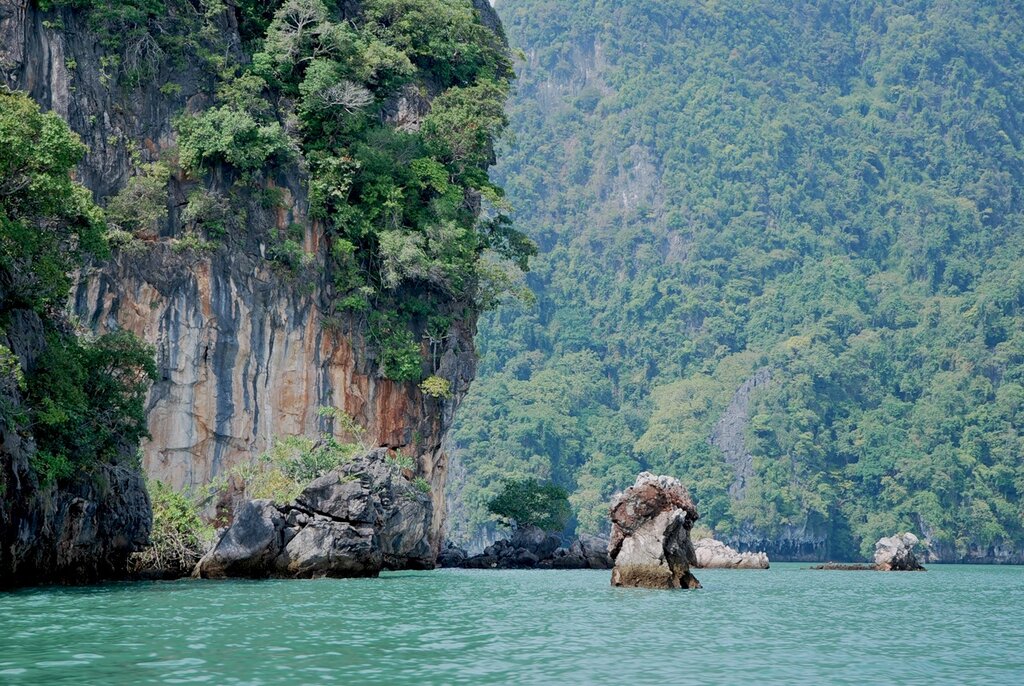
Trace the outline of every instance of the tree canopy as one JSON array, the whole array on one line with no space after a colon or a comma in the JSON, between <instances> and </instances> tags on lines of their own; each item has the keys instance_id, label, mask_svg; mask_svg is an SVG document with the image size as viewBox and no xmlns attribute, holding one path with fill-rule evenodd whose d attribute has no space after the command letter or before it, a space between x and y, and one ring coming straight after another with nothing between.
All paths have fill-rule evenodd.
<instances>
[{"instance_id":1,"label":"tree canopy","mask_svg":"<svg viewBox=\"0 0 1024 686\"><path fill-rule=\"evenodd\" d=\"M770 538L789 526L825 530L837 555L865 553L879 535L910 528L956 554L1024 544L1024 445L1020 413L1024 373L1024 224L1022 7L1015 3L723 1L506 0L498 5L512 45L525 53L509 116L514 141L501 155L497 172L520 223L542 247L530 277L537 305L503 307L482 324L480 375L456 422L457 453L470 475L452 523L465 533L489 518L483 505L505 477L536 476L566 486L584 529L603 527L606 502L642 469L671 473L691 485L705 521L726 536L744 527ZM714 429L743 383L764 368L771 380L752 391L739 430L743 457L750 454L754 472L740 498L728 492L736 477Z\"/></svg>"},{"instance_id":2,"label":"tree canopy","mask_svg":"<svg viewBox=\"0 0 1024 686\"><path fill-rule=\"evenodd\" d=\"M526 479L514 479L503 482L501 489L488 503L488 511L510 526L517 527L534 526L546 531L562 531L572 514L567 491L563 488L551 483L541 483L534 479Z\"/></svg>"}]
</instances>

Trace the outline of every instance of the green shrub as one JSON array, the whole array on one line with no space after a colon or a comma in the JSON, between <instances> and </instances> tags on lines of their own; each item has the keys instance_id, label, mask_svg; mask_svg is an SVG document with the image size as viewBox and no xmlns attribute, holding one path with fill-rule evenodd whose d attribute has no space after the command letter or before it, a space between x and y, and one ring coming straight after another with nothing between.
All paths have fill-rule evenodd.
<instances>
[{"instance_id":1,"label":"green shrub","mask_svg":"<svg viewBox=\"0 0 1024 686\"><path fill-rule=\"evenodd\" d=\"M278 243L269 247L267 251L267 259L283 266L294 272L310 264L313 259L312 255L306 253L302 245L297 241L290 239L286 239Z\"/></svg>"},{"instance_id":2,"label":"green shrub","mask_svg":"<svg viewBox=\"0 0 1024 686\"><path fill-rule=\"evenodd\" d=\"M182 220L195 228L204 230L209 238L219 238L226 234L230 217L230 210L227 200L220 194L204 188L199 188L189 194L187 203L182 213Z\"/></svg>"},{"instance_id":3,"label":"green shrub","mask_svg":"<svg viewBox=\"0 0 1024 686\"><path fill-rule=\"evenodd\" d=\"M48 307L64 301L70 288L69 274L80 266L86 254L105 256L107 251L102 213L92 202L90 192L72 180L71 174L85 152L85 148L63 120L53 113L41 113L37 104L23 94L0 89L0 235L0 275L5 275L4 306L29 306L41 313Z\"/></svg>"},{"instance_id":4,"label":"green shrub","mask_svg":"<svg viewBox=\"0 0 1024 686\"><path fill-rule=\"evenodd\" d=\"M262 123L248 112L234 109L225 105L194 115L184 115L176 120L175 125L179 135L179 154L182 165L191 172L198 174L212 165L226 163L244 172L256 171L269 163L285 161L291 157L291 144L277 121Z\"/></svg>"},{"instance_id":5,"label":"green shrub","mask_svg":"<svg viewBox=\"0 0 1024 686\"><path fill-rule=\"evenodd\" d=\"M379 352L378 364L383 375L387 378L398 381L419 381L422 377L423 360L420 347L409 328L396 313L377 310L370 313L370 337Z\"/></svg>"},{"instance_id":6,"label":"green shrub","mask_svg":"<svg viewBox=\"0 0 1024 686\"><path fill-rule=\"evenodd\" d=\"M436 375L431 375L425 379L420 385L421 391L425 394L432 397L444 399L449 399L452 397L451 384L449 380Z\"/></svg>"},{"instance_id":7,"label":"green shrub","mask_svg":"<svg viewBox=\"0 0 1024 686\"><path fill-rule=\"evenodd\" d=\"M159 223L167 218L168 210L168 194L167 185L170 175L170 169L163 162L141 165L138 175L132 176L118 193L108 199L105 213L112 230L119 230L135 235L142 233L159 234Z\"/></svg>"},{"instance_id":8,"label":"green shrub","mask_svg":"<svg viewBox=\"0 0 1024 686\"><path fill-rule=\"evenodd\" d=\"M202 520L202 505L194 495L174 490L163 482L151 480L146 483L153 509L153 522L149 545L143 550L132 555L129 559L129 571L135 573L154 571L177 577L187 575L212 544L215 537L214 528Z\"/></svg>"},{"instance_id":9,"label":"green shrub","mask_svg":"<svg viewBox=\"0 0 1024 686\"><path fill-rule=\"evenodd\" d=\"M140 440L147 435L144 401L150 383L157 377L153 348L141 342L130 332L122 331L106 334L93 341L83 341L52 330L47 337L47 346L27 380L27 397L38 452L34 463L42 481L60 480L97 463L117 462L134 455Z\"/></svg>"},{"instance_id":10,"label":"green shrub","mask_svg":"<svg viewBox=\"0 0 1024 686\"><path fill-rule=\"evenodd\" d=\"M362 450L359 444L342 444L329 435L323 435L317 440L301 436L291 436L274 440L272 447L267 452L255 459L237 466L230 471L229 477L242 485L246 498L268 498L279 503L286 503L295 499L310 482L349 461Z\"/></svg>"},{"instance_id":11,"label":"green shrub","mask_svg":"<svg viewBox=\"0 0 1024 686\"><path fill-rule=\"evenodd\" d=\"M204 240L194 232L186 232L173 240L172 248L175 252L180 253L188 251L197 252L208 252L216 249L217 244L213 242Z\"/></svg>"},{"instance_id":12,"label":"green shrub","mask_svg":"<svg viewBox=\"0 0 1024 686\"><path fill-rule=\"evenodd\" d=\"M546 531L559 531L564 528L572 512L568 497L568 492L563 488L552 483L540 483L535 478L507 480L503 482L501 491L488 503L488 511L505 523L514 527L536 526Z\"/></svg>"},{"instance_id":13,"label":"green shrub","mask_svg":"<svg viewBox=\"0 0 1024 686\"><path fill-rule=\"evenodd\" d=\"M404 470L414 471L416 467L415 459L412 456L396 452L396 453L390 455L386 458L386 462L395 469L399 471Z\"/></svg>"}]
</instances>

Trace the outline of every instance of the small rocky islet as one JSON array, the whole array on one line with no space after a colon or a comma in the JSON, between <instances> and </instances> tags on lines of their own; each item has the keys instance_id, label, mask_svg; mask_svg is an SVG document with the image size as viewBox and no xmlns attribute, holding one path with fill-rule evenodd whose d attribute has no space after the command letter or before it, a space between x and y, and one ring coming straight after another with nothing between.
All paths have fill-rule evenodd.
<instances>
[{"instance_id":1,"label":"small rocky islet","mask_svg":"<svg viewBox=\"0 0 1024 686\"><path fill-rule=\"evenodd\" d=\"M926 571L918 558L917 549L919 545L919 540L913 533L904 533L882 538L877 541L875 547L873 564L856 564L829 562L811 567L816 570L858 571Z\"/></svg>"}]
</instances>

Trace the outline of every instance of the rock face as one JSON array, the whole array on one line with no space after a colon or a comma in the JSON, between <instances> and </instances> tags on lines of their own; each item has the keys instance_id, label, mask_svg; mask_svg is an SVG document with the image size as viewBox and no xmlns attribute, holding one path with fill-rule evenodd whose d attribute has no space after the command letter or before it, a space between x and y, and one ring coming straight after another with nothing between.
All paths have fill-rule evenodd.
<instances>
[{"instance_id":1,"label":"rock face","mask_svg":"<svg viewBox=\"0 0 1024 686\"><path fill-rule=\"evenodd\" d=\"M699 516L686 488L676 478L643 472L638 477L635 484L614 499L611 508L612 533L609 545L609 556L614 562L611 583L616 586L655 588L700 588L700 583L690 572L690 567L696 564L695 550L690 539L690 530Z\"/></svg>"},{"instance_id":2,"label":"rock face","mask_svg":"<svg viewBox=\"0 0 1024 686\"><path fill-rule=\"evenodd\" d=\"M239 509L234 521L214 547L198 564L193 575L208 578L239 577L286 577L291 578L376 576L382 569L433 568L434 554L427 537L432 525L433 510L429 496L420 491L403 477L398 469L387 462L387 449L377 449L313 481L292 504L279 505L267 500L246 501Z\"/></svg>"},{"instance_id":3,"label":"rock face","mask_svg":"<svg viewBox=\"0 0 1024 686\"><path fill-rule=\"evenodd\" d=\"M480 555L468 556L465 551L449 543L439 556L438 563L440 567L459 567L473 569L610 569L611 562L607 555L608 541L599 537L582 534L567 547L562 545L561 537L553 533L548 533L535 526L518 528L509 540L500 540L489 546Z\"/></svg>"},{"instance_id":4,"label":"rock face","mask_svg":"<svg viewBox=\"0 0 1024 686\"><path fill-rule=\"evenodd\" d=\"M22 411L20 391L9 375L0 376L0 482L0 587L28 585L51 582L80 583L125 576L127 556L146 545L152 518L150 502L142 478L129 455L122 456L122 463L103 464L59 484L40 484L30 464L36 449L33 439L22 435L7 420ZM30 373L46 345L39 316L30 310L13 310L5 313L6 323L0 330L0 344L18 358L22 369ZM0 283L0 303L4 300L3 287Z\"/></svg>"},{"instance_id":5,"label":"rock face","mask_svg":"<svg viewBox=\"0 0 1024 686\"><path fill-rule=\"evenodd\" d=\"M753 456L747 449L745 442L746 427L749 422L749 407L751 397L755 390L769 383L771 379L770 368L760 368L738 388L730 403L714 427L709 441L722 451L725 461L733 469L734 479L729 488L729 495L735 499L744 499L747 483L753 475Z\"/></svg>"},{"instance_id":6,"label":"rock face","mask_svg":"<svg viewBox=\"0 0 1024 686\"><path fill-rule=\"evenodd\" d=\"M230 169L220 169L207 180L210 193L238 196L227 235L211 250L175 249L175 241L190 230L183 213L191 193L203 185L179 171L170 177L167 216L138 250L123 250L99 269L84 272L73 295L73 308L82 321L98 333L125 328L156 347L160 378L148 396L148 427L153 439L144 444L143 466L147 474L178 489L199 486L269 446L275 436L328 433L347 438L317 411L322 406L338 407L356 419L368 442L414 457L417 475L427 480L435 515L426 537L436 553L441 541L447 461L444 445L455 411L475 374L476 315L460 305L450 313L451 325L440 339L422 343L425 372L449 381L450 397L426 396L415 383L384 379L360 316L331 316L331 277L322 269L328 249L320 226L310 218L304 171L297 166L281 169L259 183L239 184ZM64 2L48 13L26 0L0 0L0 83L27 92L45 108L59 113L90 149L76 176L100 200L118 192L139 164L174 155L178 144L171 120L180 112L200 110L212 103L207 93L210 76L199 63L183 67L166 55L151 65L155 77L130 86L113 81L105 52L89 28L87 15ZM276 240L302 226L301 247L312 263L298 273L289 273L265 258ZM431 104L417 92L405 92L384 105L385 117L397 128L415 129ZM229 47L228 60L245 61L234 13L226 10L211 19ZM485 25L502 34L497 16L486 0L473 0ZM428 323L414 322L418 340ZM270 194L281 199L268 207Z\"/></svg>"},{"instance_id":7,"label":"rock face","mask_svg":"<svg viewBox=\"0 0 1024 686\"><path fill-rule=\"evenodd\" d=\"M919 542L918 538L910 532L887 537L883 537L876 542L874 557L875 568L881 571L922 571L925 570L916 557L915 550Z\"/></svg>"},{"instance_id":8,"label":"rock face","mask_svg":"<svg viewBox=\"0 0 1024 686\"><path fill-rule=\"evenodd\" d=\"M739 552L723 543L712 538L703 538L694 543L696 558L696 567L710 569L769 569L769 560L767 554L763 552Z\"/></svg>"}]
</instances>

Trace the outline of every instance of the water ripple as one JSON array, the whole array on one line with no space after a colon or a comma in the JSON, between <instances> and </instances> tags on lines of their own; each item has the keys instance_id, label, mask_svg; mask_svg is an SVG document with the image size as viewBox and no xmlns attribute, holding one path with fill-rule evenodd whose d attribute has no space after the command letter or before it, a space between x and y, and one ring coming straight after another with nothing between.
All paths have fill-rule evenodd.
<instances>
[{"instance_id":1,"label":"water ripple","mask_svg":"<svg viewBox=\"0 0 1024 686\"><path fill-rule=\"evenodd\" d=\"M115 584L91 588L35 589L0 595L0 682L7 684L128 684L201 683L262 685L293 684L673 683L684 684L811 682L841 684L873 682L983 684L1024 682L1024 568L936 566L924 574L881 574L808 571L797 565L775 565L771 571L702 571L702 592L661 592L610 588L607 572L479 571L454 570L388 574L377 580L254 581L191 581Z\"/></svg>"}]
</instances>

